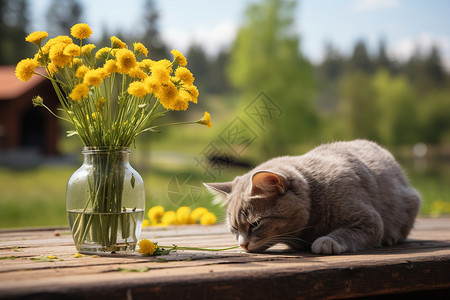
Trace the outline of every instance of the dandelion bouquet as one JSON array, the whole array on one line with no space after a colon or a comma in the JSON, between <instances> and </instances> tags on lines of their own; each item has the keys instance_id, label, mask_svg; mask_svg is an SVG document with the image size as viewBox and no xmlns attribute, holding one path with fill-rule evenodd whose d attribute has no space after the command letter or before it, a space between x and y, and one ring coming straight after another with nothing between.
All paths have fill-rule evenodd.
<instances>
[{"instance_id":1,"label":"dandelion bouquet","mask_svg":"<svg viewBox=\"0 0 450 300\"><path fill-rule=\"evenodd\" d=\"M83 44L93 32L87 24L76 24L71 29L71 35L78 43L68 36L59 36L42 43L49 35L45 32L36 31L27 36L26 40L38 46L38 51L34 57L22 60L16 66L16 76L25 82L35 75L43 76L51 81L61 106L61 114L51 111L40 96L33 98L33 105L47 108L54 116L70 123L73 127L68 136L78 135L85 146L85 151L98 151L102 155L89 155L91 172L87 180L89 190L78 215L70 222L76 246L80 250L81 245L88 239L100 242L103 248L114 251L119 230L125 239L130 238L136 243L137 239L130 229L127 220L135 217L115 215L123 212L136 211L137 207L126 207L123 202L125 174L124 149L128 149L138 135L145 132L156 132L158 127L176 124L201 124L211 126L209 113L205 112L204 117L196 121L155 125L155 120L161 118L169 111L185 111L191 103L197 103L198 90L194 84L194 75L186 68L187 60L177 49L171 51L174 57L172 61L165 59L156 61L146 58L149 52L142 43L134 43L132 50L123 42L115 36L111 37L111 46L95 50L95 44ZM132 173L129 184L135 189L136 173ZM46 76L36 71L37 67L45 68ZM140 227L134 219L134 227Z\"/></svg>"}]
</instances>

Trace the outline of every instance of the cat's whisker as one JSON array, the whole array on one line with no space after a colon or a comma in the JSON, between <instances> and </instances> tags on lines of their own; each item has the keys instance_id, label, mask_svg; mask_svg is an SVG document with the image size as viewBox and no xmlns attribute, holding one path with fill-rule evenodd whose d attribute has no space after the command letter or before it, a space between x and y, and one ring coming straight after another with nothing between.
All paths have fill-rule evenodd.
<instances>
[{"instance_id":1,"label":"cat's whisker","mask_svg":"<svg viewBox=\"0 0 450 300\"><path fill-rule=\"evenodd\" d=\"M264 238L262 241L265 245L266 246L270 246L274 245L278 243L291 244L294 242L299 243L305 246L308 246L312 244L292 234L297 234L306 229L314 228L314 226L308 226L303 228L289 232Z\"/></svg>"}]
</instances>

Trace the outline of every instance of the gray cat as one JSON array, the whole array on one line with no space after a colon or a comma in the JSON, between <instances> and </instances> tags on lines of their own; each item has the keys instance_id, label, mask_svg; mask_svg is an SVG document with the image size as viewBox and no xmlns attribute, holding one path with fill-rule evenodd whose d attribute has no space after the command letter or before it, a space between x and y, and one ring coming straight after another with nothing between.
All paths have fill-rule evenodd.
<instances>
[{"instance_id":1,"label":"gray cat","mask_svg":"<svg viewBox=\"0 0 450 300\"><path fill-rule=\"evenodd\" d=\"M373 142L362 140L324 144L301 156L286 156L275 158L261 164L248 173L237 177L232 182L204 184L211 190L223 198L227 211L227 219L231 232L235 234L242 248L250 252L261 252L278 243L283 243L294 249L310 248L316 254L336 254L344 252L353 252L383 245L393 245L406 239L413 225L421 204L421 198L418 192L410 186L401 168L390 153Z\"/></svg>"}]
</instances>

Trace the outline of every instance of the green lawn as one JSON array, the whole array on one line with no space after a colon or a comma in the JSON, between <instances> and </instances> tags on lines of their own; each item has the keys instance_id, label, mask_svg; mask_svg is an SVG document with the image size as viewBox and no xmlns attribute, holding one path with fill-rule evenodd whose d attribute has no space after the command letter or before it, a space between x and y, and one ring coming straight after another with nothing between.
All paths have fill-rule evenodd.
<instances>
[{"instance_id":1,"label":"green lawn","mask_svg":"<svg viewBox=\"0 0 450 300\"><path fill-rule=\"evenodd\" d=\"M224 220L224 212L222 207L216 206L211 203L212 197L200 183L210 180L205 171L198 162L209 143L214 142L222 149L227 149L217 138L225 126L224 122L217 121L214 128L209 129L204 126L191 126L172 128L162 134L139 139L136 146L131 153L131 164L143 177L146 187L146 209L156 205L162 205L168 210L173 210L182 205L187 205L193 208L200 206L206 207L215 213L220 220ZM65 210L65 187L70 176L81 164L81 159L79 164L57 166L49 165L27 170L15 170L0 168L0 228L39 226L68 225ZM414 168L414 164L410 162L402 163L412 183L422 194L424 201L421 214L450 214L450 164L441 164L428 165L425 169ZM246 168L228 168L220 173L216 170L210 169L216 177L215 181L225 181L232 180L235 176L246 172ZM260 159L256 156L250 147L239 159L249 162L257 163ZM175 179L180 180L178 195L189 195L183 200L174 199L173 194L177 187L173 185ZM64 148L67 153L77 148L76 153L80 153L81 145L71 145L65 144ZM182 184L185 179L188 184ZM190 175L191 179L187 180Z\"/></svg>"},{"instance_id":2,"label":"green lawn","mask_svg":"<svg viewBox=\"0 0 450 300\"><path fill-rule=\"evenodd\" d=\"M65 183L78 166L44 166L35 169L18 171L7 169L0 169L0 228L39 226L67 225L65 210ZM212 196L203 188L200 193L186 198L179 203L168 195L169 190L173 189L170 184L176 174L181 179L186 178L186 174L191 174L195 184L199 185L204 175L202 171L197 168L189 168L186 163L182 168L178 169L172 164L156 163L150 165L142 173L146 187L146 208L156 205L162 205L167 209L176 209L178 205L187 205L193 207L204 206L216 213L221 221L224 217L223 208L215 206L211 203ZM434 204L436 201L450 203L450 186L446 184L445 179L442 174L437 173L431 174L418 174L410 175L413 184L422 194L424 201L421 214L449 214L448 207L442 207ZM228 180L238 174L245 172L245 169L229 169L228 174L223 176L223 180ZM181 186L181 193L190 193L189 188Z\"/></svg>"}]
</instances>

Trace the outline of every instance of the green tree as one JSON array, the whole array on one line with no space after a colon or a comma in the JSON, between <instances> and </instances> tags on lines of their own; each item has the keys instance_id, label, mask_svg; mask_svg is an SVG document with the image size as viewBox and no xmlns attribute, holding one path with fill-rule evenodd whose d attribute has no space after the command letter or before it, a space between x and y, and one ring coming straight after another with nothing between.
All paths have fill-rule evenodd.
<instances>
[{"instance_id":1,"label":"green tree","mask_svg":"<svg viewBox=\"0 0 450 300\"><path fill-rule=\"evenodd\" d=\"M317 97L318 99L319 108L324 112L328 113L336 110L338 103L338 82L344 72L345 63L344 58L339 52L331 43L327 43L325 47L325 53L323 62L315 68L320 88L320 92Z\"/></svg>"},{"instance_id":2,"label":"green tree","mask_svg":"<svg viewBox=\"0 0 450 300\"><path fill-rule=\"evenodd\" d=\"M243 96L243 105L248 105L261 91L265 91L269 97L279 105L284 112L281 118L273 118L267 125L264 132L259 138L259 152L266 157L286 153L286 146L306 141L315 136L317 132L318 119L312 101L312 95L314 87L312 68L308 61L302 56L299 50L299 38L294 29L294 19L293 15L296 5L295 1L271 0L267 0L252 4L248 7L243 24L232 47L228 74L231 82Z\"/></svg>"},{"instance_id":3,"label":"green tree","mask_svg":"<svg viewBox=\"0 0 450 300\"><path fill-rule=\"evenodd\" d=\"M70 35L70 28L74 25L81 22L83 12L83 8L79 0L67 0L63 1L57 0L52 0L47 11L46 16L47 24L49 35L53 37L59 35Z\"/></svg>"},{"instance_id":4,"label":"green tree","mask_svg":"<svg viewBox=\"0 0 450 300\"><path fill-rule=\"evenodd\" d=\"M159 18L159 13L155 4L155 0L146 0L144 4L143 11L144 13L143 18L138 27L142 27L144 30L141 37L138 37L138 39L142 39L144 45L148 48L150 57L154 60L158 60L163 59L168 57L168 52L166 46L162 40L160 35L158 22Z\"/></svg>"},{"instance_id":5,"label":"green tree","mask_svg":"<svg viewBox=\"0 0 450 300\"><path fill-rule=\"evenodd\" d=\"M386 45L386 44L385 40L381 40L379 43L378 49L378 53L375 59L376 69L383 69L387 70L392 73L395 71L395 67L394 63L390 60L387 54Z\"/></svg>"},{"instance_id":6,"label":"green tree","mask_svg":"<svg viewBox=\"0 0 450 300\"><path fill-rule=\"evenodd\" d=\"M437 90L426 96L420 104L419 109L419 118L421 122L421 141L434 144L443 143L450 143L450 119L449 115L450 111L450 90Z\"/></svg>"},{"instance_id":7,"label":"green tree","mask_svg":"<svg viewBox=\"0 0 450 300\"><path fill-rule=\"evenodd\" d=\"M209 69L208 73L210 85L208 91L212 93L219 94L230 93L232 90L228 78L226 74L226 67L229 62L230 55L229 51L223 50L215 57L215 59L211 61L209 65Z\"/></svg>"},{"instance_id":8,"label":"green tree","mask_svg":"<svg viewBox=\"0 0 450 300\"><path fill-rule=\"evenodd\" d=\"M433 47L429 54L425 55L421 54L420 49L416 49L416 50L407 63L403 65L402 69L403 73L407 76L417 93L422 96L425 96L435 90L444 88L448 83L447 79L448 75L444 70L441 57L438 48Z\"/></svg>"},{"instance_id":9,"label":"green tree","mask_svg":"<svg viewBox=\"0 0 450 300\"><path fill-rule=\"evenodd\" d=\"M362 71L367 73L371 73L374 71L374 67L373 63L368 54L366 45L365 45L364 41L361 40L356 43L353 53L348 62L348 67L350 72L358 71Z\"/></svg>"},{"instance_id":10,"label":"green tree","mask_svg":"<svg viewBox=\"0 0 450 300\"><path fill-rule=\"evenodd\" d=\"M322 63L318 67L319 76L324 79L328 82L335 82L341 77L344 70L344 59L338 50L337 50L330 42L326 44L325 49L324 59Z\"/></svg>"},{"instance_id":11,"label":"green tree","mask_svg":"<svg viewBox=\"0 0 450 300\"><path fill-rule=\"evenodd\" d=\"M31 44L27 43L24 38L27 36L27 28L29 24L28 13L28 2L25 0L0 0L0 65L11 64L15 64L20 60L31 55L32 55L34 49Z\"/></svg>"},{"instance_id":12,"label":"green tree","mask_svg":"<svg viewBox=\"0 0 450 300\"><path fill-rule=\"evenodd\" d=\"M379 118L377 124L379 137L382 142L387 144L396 145L412 144L418 142L418 130L420 126L417 115L416 109L417 105L412 88L406 78L402 76L393 76L385 69L377 72L373 78L373 82L379 114Z\"/></svg>"},{"instance_id":13,"label":"green tree","mask_svg":"<svg viewBox=\"0 0 450 300\"><path fill-rule=\"evenodd\" d=\"M342 79L340 83L340 108L341 122L343 122L344 127L349 138L365 138L374 140L378 140L377 125L379 117L378 107L377 107L374 88L372 84L370 75L360 70L347 73Z\"/></svg>"},{"instance_id":14,"label":"green tree","mask_svg":"<svg viewBox=\"0 0 450 300\"><path fill-rule=\"evenodd\" d=\"M209 85L209 76L208 72L209 62L205 52L202 46L198 44L192 44L189 48L186 55L188 62L188 66L189 70L194 74L195 78L195 83L198 88L200 93L204 92L208 89Z\"/></svg>"}]
</instances>

